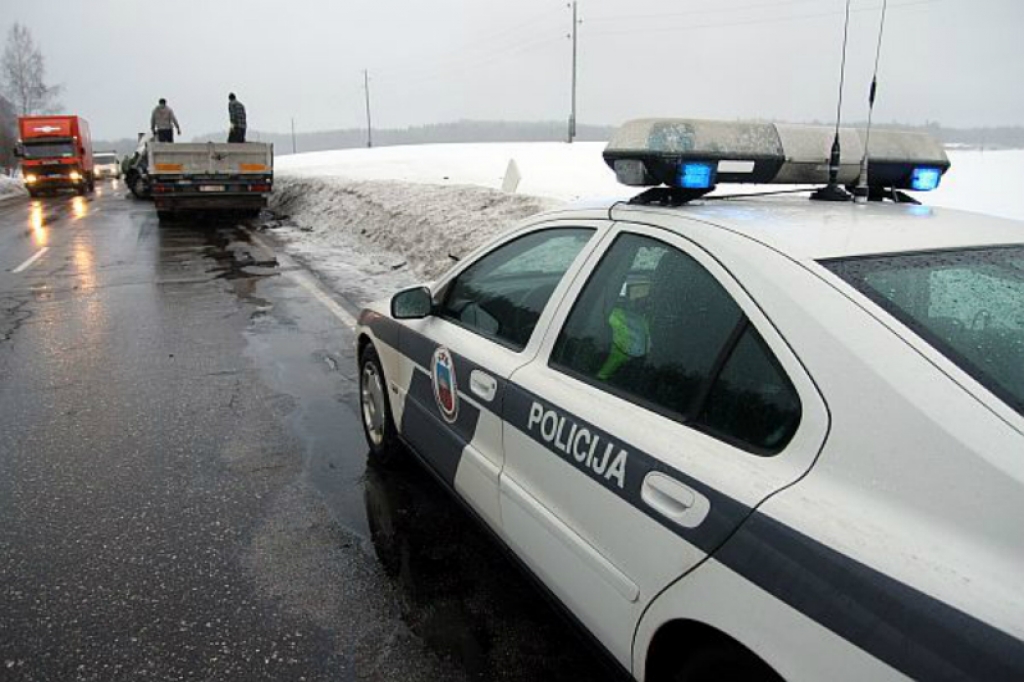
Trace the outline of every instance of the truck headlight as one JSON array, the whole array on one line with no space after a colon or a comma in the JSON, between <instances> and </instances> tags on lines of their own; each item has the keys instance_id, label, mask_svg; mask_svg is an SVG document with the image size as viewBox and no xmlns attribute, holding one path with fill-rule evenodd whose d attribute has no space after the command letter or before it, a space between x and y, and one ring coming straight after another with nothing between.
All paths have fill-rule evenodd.
<instances>
[{"instance_id":1,"label":"truck headlight","mask_svg":"<svg viewBox=\"0 0 1024 682\"><path fill-rule=\"evenodd\" d=\"M82 177L80 173L76 171L71 171L69 175L70 180L74 182L78 182L81 178Z\"/></svg>"},{"instance_id":2,"label":"truck headlight","mask_svg":"<svg viewBox=\"0 0 1024 682\"><path fill-rule=\"evenodd\" d=\"M36 183L38 179L36 175L32 174L28 174L30 175L25 176L25 180L26 184L32 184Z\"/></svg>"}]
</instances>

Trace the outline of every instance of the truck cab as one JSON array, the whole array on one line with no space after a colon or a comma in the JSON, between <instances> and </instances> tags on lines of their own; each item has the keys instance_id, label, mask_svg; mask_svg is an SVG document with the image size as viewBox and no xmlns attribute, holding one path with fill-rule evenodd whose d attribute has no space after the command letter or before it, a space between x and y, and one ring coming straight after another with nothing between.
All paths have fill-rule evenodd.
<instances>
[{"instance_id":1,"label":"truck cab","mask_svg":"<svg viewBox=\"0 0 1024 682\"><path fill-rule=\"evenodd\" d=\"M18 119L20 138L17 152L21 159L21 169L26 188L31 196L35 197L45 192L53 192L64 189L71 189L81 195L93 190L95 181L92 144L88 121L78 116L25 116Z\"/></svg>"}]
</instances>

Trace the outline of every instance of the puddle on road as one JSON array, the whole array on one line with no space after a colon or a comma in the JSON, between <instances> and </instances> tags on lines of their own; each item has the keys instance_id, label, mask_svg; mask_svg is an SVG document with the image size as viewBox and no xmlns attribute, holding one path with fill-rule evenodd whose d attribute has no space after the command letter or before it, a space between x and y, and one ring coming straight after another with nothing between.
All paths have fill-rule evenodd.
<instances>
[{"instance_id":1,"label":"puddle on road","mask_svg":"<svg viewBox=\"0 0 1024 682\"><path fill-rule=\"evenodd\" d=\"M255 258L254 248L247 232L234 223L205 221L194 223L172 223L159 226L160 257L159 266L164 274L175 276L200 273L230 282L234 294L241 300L254 306L253 317L265 315L272 305L266 299L254 294L258 280L280 275L279 264L275 258Z\"/></svg>"}]
</instances>

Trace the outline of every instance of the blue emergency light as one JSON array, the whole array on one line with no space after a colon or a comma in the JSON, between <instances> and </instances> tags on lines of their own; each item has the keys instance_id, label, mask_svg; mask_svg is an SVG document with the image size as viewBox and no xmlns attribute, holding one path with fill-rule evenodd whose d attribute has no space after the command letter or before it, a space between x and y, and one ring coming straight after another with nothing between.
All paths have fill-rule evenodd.
<instances>
[{"instance_id":1,"label":"blue emergency light","mask_svg":"<svg viewBox=\"0 0 1024 682\"><path fill-rule=\"evenodd\" d=\"M698 162L680 164L678 176L678 186L685 189L708 189L714 186L714 166L710 163Z\"/></svg>"},{"instance_id":2,"label":"blue emergency light","mask_svg":"<svg viewBox=\"0 0 1024 682\"><path fill-rule=\"evenodd\" d=\"M918 191L930 191L936 189L939 185L942 174L942 172L939 168L929 167L918 167L913 170L911 180L911 189Z\"/></svg>"}]
</instances>

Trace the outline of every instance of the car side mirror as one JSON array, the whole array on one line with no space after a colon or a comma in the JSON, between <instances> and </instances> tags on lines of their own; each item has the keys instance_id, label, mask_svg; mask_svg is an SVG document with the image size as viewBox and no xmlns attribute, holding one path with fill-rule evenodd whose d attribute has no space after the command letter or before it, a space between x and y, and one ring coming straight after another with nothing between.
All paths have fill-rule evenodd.
<instances>
[{"instance_id":1,"label":"car side mirror","mask_svg":"<svg viewBox=\"0 0 1024 682\"><path fill-rule=\"evenodd\" d=\"M401 291L394 295L391 300L391 316L396 319L421 319L430 315L433 310L433 302L430 290L426 287L421 286Z\"/></svg>"}]
</instances>

